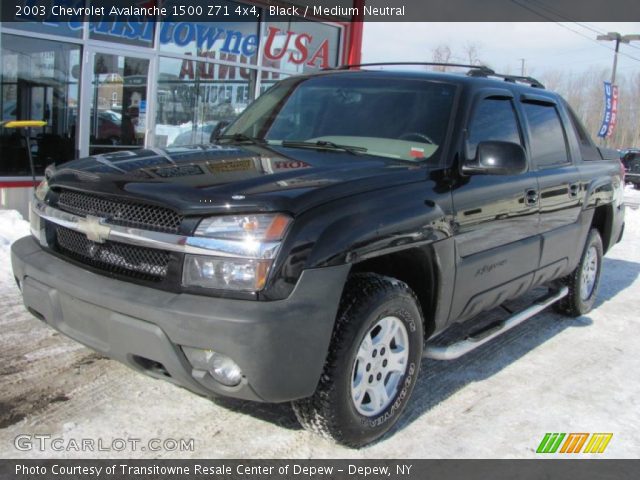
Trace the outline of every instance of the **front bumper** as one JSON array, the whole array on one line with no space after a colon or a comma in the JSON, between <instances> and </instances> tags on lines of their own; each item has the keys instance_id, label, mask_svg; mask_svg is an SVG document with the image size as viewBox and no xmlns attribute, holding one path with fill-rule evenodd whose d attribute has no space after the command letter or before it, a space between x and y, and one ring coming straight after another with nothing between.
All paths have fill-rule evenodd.
<instances>
[{"instance_id":1,"label":"front bumper","mask_svg":"<svg viewBox=\"0 0 640 480\"><path fill-rule=\"evenodd\" d=\"M323 368L342 291L349 269L348 265L308 270L304 271L291 295L287 299L271 302L217 298L197 295L171 293L125 282L94 273L69 263L43 250L32 237L25 237L12 244L12 264L14 275L21 285L25 306L36 316L60 332L107 356L120 361L137 370L159 378L164 378L200 394L226 396L257 401L282 402L311 396L314 392ZM193 370L182 351L181 346L213 350L227 355L239 365L244 375L242 382L237 387L226 387L201 371Z\"/></svg>"}]
</instances>

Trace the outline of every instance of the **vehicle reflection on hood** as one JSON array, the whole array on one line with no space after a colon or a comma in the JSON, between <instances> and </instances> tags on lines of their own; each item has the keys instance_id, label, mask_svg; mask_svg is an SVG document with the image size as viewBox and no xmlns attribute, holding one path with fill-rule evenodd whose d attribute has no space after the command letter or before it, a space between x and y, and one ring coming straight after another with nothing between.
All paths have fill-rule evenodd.
<instances>
[{"instance_id":1,"label":"vehicle reflection on hood","mask_svg":"<svg viewBox=\"0 0 640 480\"><path fill-rule=\"evenodd\" d=\"M340 189L336 196L352 195L357 192L388 186L395 182L409 182L418 180L417 171L426 169L424 165L367 155L355 156L343 151L317 151L313 149L299 149L268 145L224 145L206 144L116 152L84 158L61 165L50 178L50 187L86 190L90 184L93 192L143 198L179 209L190 209L214 205L227 205L241 207L240 203L265 210L282 209L292 211L302 206L299 202L303 196L328 187ZM233 202L234 197L245 197L247 202ZM393 178L394 172L402 178Z\"/></svg>"}]
</instances>

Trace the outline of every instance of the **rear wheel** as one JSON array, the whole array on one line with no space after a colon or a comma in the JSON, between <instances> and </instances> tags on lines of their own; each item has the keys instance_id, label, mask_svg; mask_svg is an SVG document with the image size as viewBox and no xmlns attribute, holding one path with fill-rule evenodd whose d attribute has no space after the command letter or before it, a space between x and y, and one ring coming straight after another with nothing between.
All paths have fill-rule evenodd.
<instances>
[{"instance_id":1,"label":"rear wheel","mask_svg":"<svg viewBox=\"0 0 640 480\"><path fill-rule=\"evenodd\" d=\"M422 356L423 340L422 317L415 294L406 284L391 278L373 274L355 274L347 283L334 330L326 364L317 389L312 397L294 402L293 407L299 421L305 428L349 446L358 447L374 441L386 433L396 422L407 403L416 382Z\"/></svg>"},{"instance_id":2,"label":"rear wheel","mask_svg":"<svg viewBox=\"0 0 640 480\"><path fill-rule=\"evenodd\" d=\"M560 282L569 287L569 294L556 304L556 310L566 315L574 317L586 314L592 309L595 302L599 285L603 255L603 250L602 241L598 230L592 229L589 233L579 264L573 272Z\"/></svg>"}]
</instances>

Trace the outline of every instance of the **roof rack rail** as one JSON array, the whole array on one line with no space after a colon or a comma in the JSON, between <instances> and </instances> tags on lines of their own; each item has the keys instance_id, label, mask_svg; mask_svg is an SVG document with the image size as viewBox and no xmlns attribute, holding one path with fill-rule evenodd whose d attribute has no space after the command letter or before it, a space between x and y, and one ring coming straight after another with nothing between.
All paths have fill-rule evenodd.
<instances>
[{"instance_id":1,"label":"roof rack rail","mask_svg":"<svg viewBox=\"0 0 640 480\"><path fill-rule=\"evenodd\" d=\"M376 66L397 66L408 65L431 66L454 67L469 68L475 70L484 71L488 74L494 74L493 70L484 65L476 65L452 63L430 62L377 62L375 63L347 64L332 68L327 68L323 70L347 70L354 68Z\"/></svg>"},{"instance_id":2,"label":"roof rack rail","mask_svg":"<svg viewBox=\"0 0 640 480\"><path fill-rule=\"evenodd\" d=\"M527 84L534 88L545 89L545 86L539 81L533 77L525 76L510 75L506 74L500 74L493 71L490 72L482 70L470 70L466 75L473 77L495 77L504 79L504 81L514 83L522 83Z\"/></svg>"},{"instance_id":3,"label":"roof rack rail","mask_svg":"<svg viewBox=\"0 0 640 480\"><path fill-rule=\"evenodd\" d=\"M501 78L508 82L515 83L524 83L530 85L531 87L544 89L545 87L542 83L533 77L502 74L496 72L492 69L485 65L477 65L453 63L431 62L374 62L376 63L347 64L336 67L326 68L322 70L348 70L354 68L377 66L401 66L406 65L429 66L454 67L469 68L466 76L477 77L492 77Z\"/></svg>"}]
</instances>

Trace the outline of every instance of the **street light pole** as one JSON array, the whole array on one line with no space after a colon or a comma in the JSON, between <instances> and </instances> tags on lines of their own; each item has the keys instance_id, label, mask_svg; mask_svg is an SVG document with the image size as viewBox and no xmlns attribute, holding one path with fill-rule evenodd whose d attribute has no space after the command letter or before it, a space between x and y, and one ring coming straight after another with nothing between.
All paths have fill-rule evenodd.
<instances>
[{"instance_id":1,"label":"street light pole","mask_svg":"<svg viewBox=\"0 0 640 480\"><path fill-rule=\"evenodd\" d=\"M613 65L612 69L611 86L615 85L615 82L617 67L618 56L621 39L620 33L619 35L618 33L615 40L616 44Z\"/></svg>"},{"instance_id":2,"label":"street light pole","mask_svg":"<svg viewBox=\"0 0 640 480\"><path fill-rule=\"evenodd\" d=\"M596 40L607 41L615 41L616 43L615 49L614 58L611 81L612 85L615 83L618 56L620 44L621 43L629 44L632 41L640 41L640 34L626 35L622 35L617 32L610 32L605 35L598 35Z\"/></svg>"}]
</instances>

